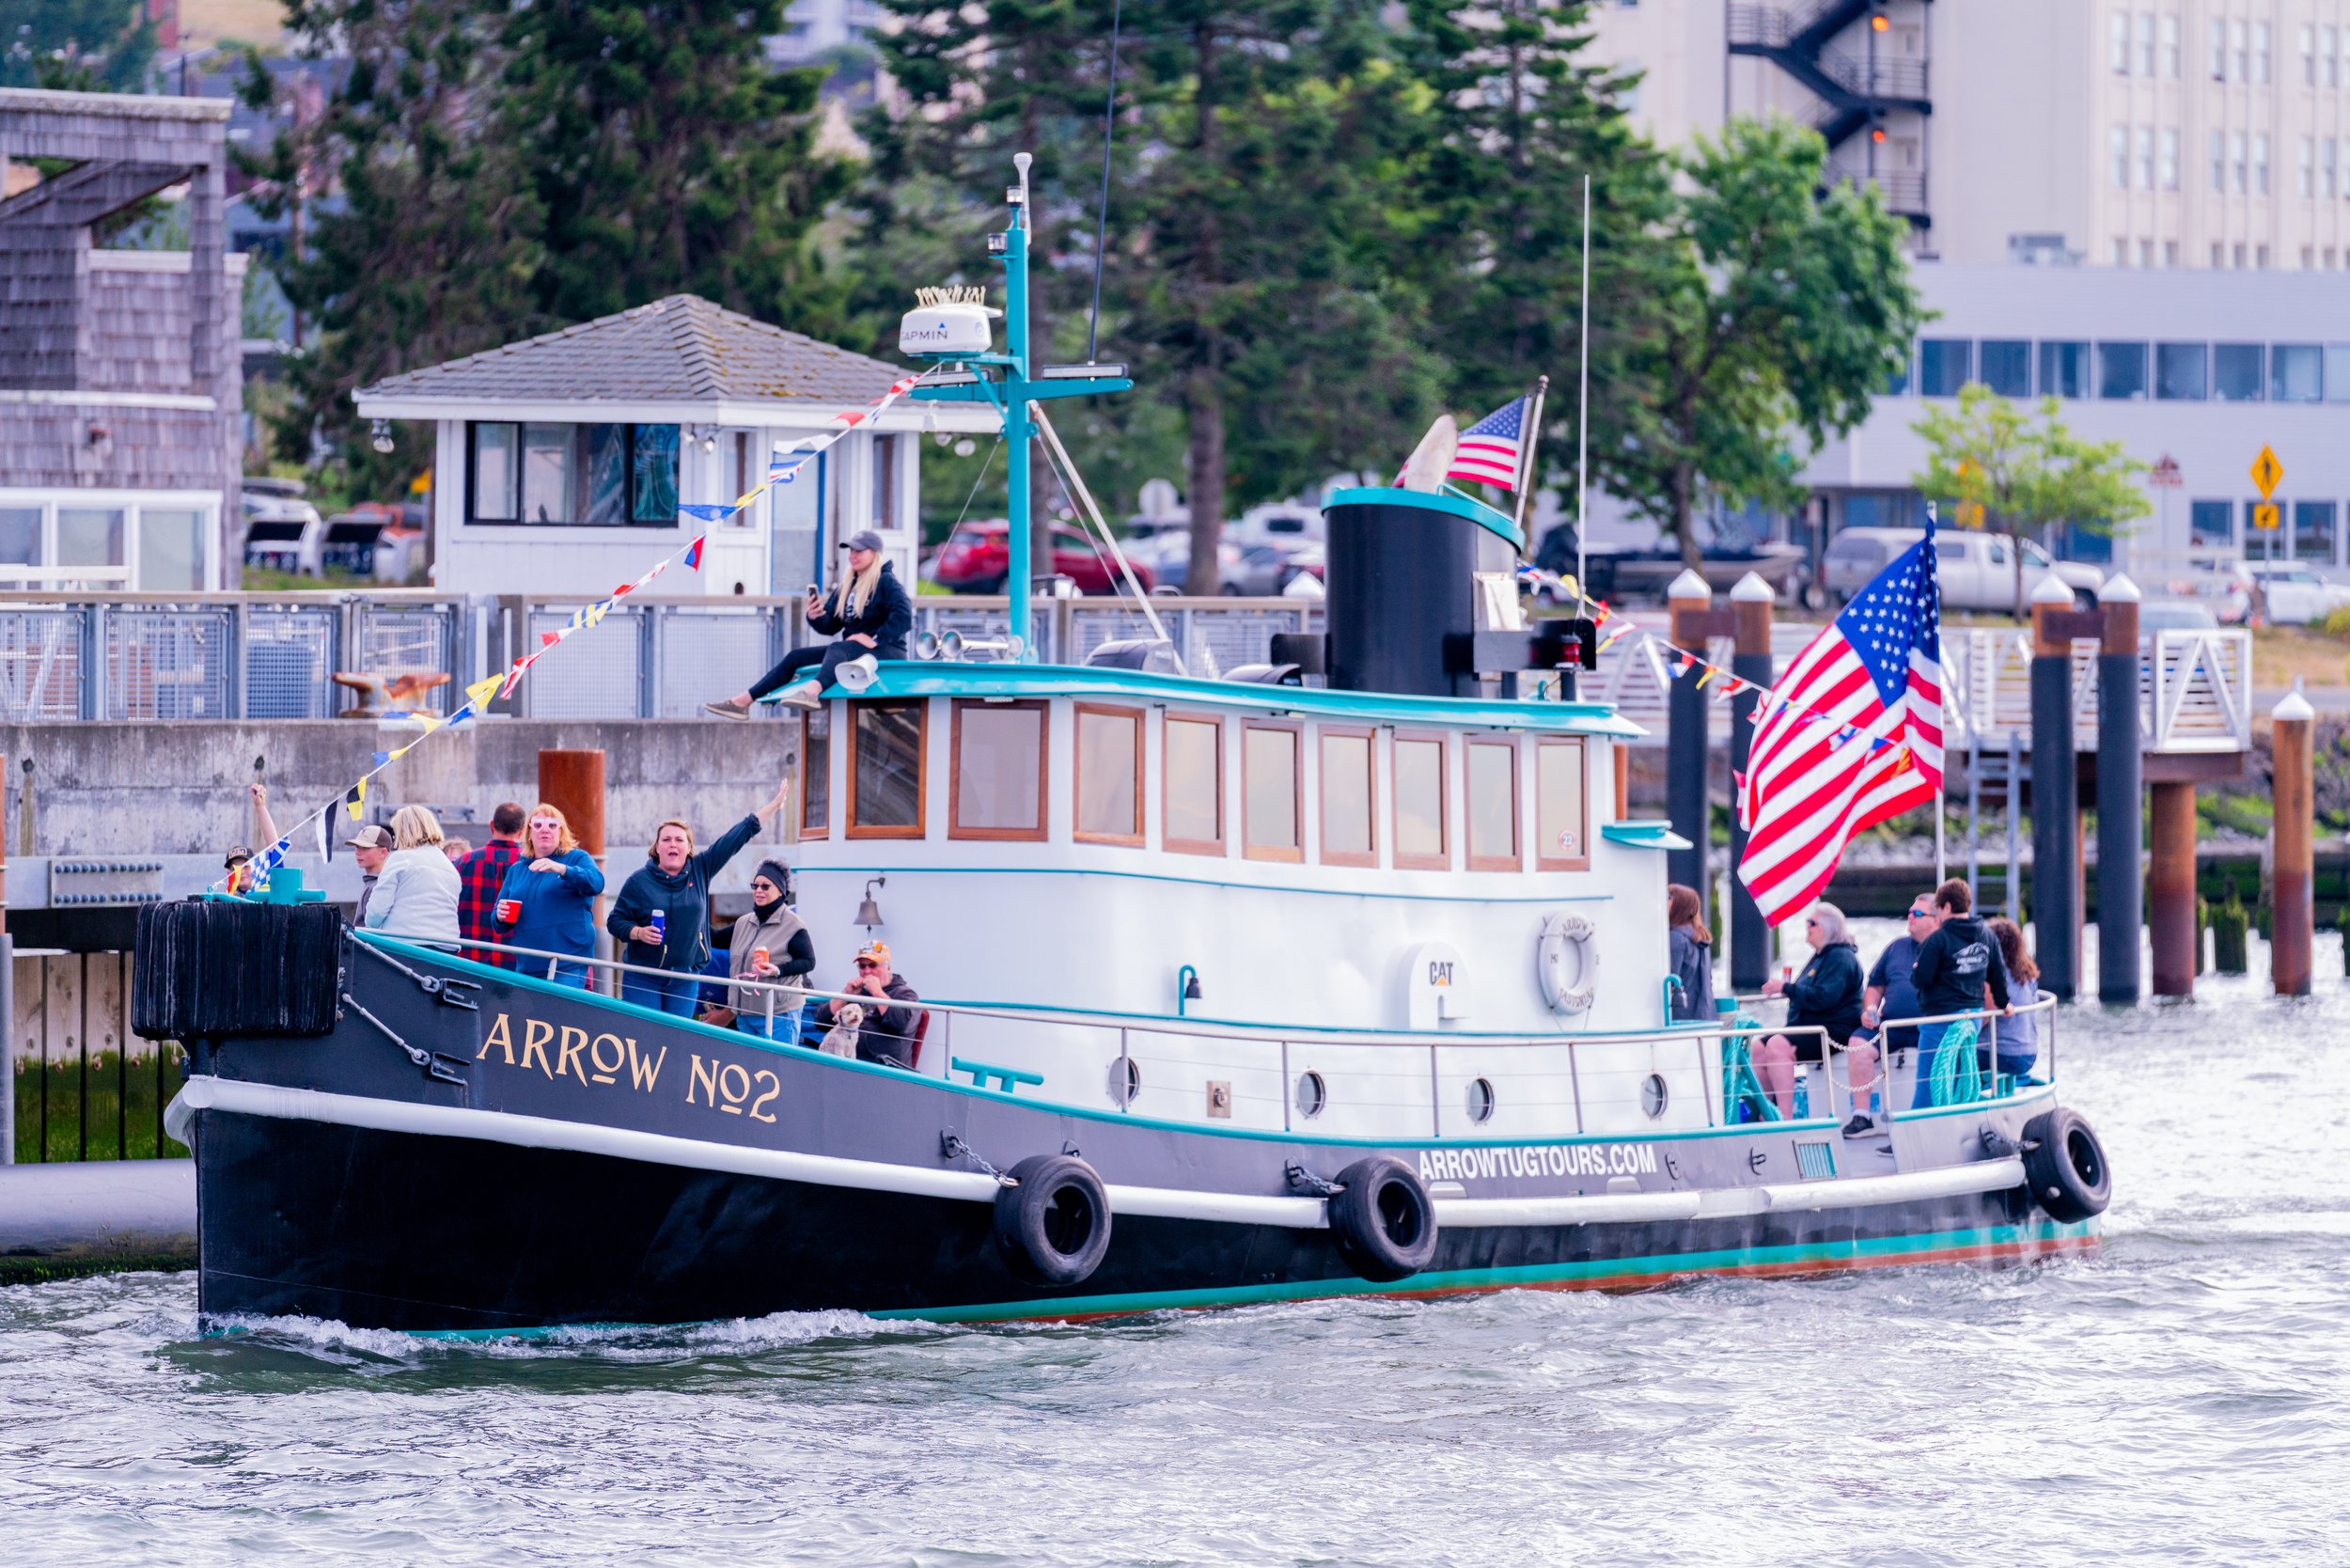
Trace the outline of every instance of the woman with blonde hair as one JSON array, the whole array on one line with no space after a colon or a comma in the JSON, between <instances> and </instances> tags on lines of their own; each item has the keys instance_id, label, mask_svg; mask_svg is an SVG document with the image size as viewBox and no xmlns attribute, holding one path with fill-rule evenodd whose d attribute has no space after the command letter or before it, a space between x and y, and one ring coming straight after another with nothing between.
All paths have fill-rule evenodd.
<instances>
[{"instance_id":1,"label":"woman with blonde hair","mask_svg":"<svg viewBox=\"0 0 2350 1568\"><path fill-rule=\"evenodd\" d=\"M461 940L458 912L461 890L460 874L444 851L445 834L431 810L414 803L400 808L392 818L392 852L386 856L366 908L365 927L389 936L435 945L458 946Z\"/></svg>"},{"instance_id":2,"label":"woman with blonde hair","mask_svg":"<svg viewBox=\"0 0 2350 1568\"><path fill-rule=\"evenodd\" d=\"M780 689L779 701L811 711L841 664L870 654L877 659L903 660L913 625L913 605L907 592L882 554L882 540L870 528L852 535L841 546L848 553L849 573L828 596L810 585L804 612L808 625L819 634L838 636L840 641L794 650L748 689L724 700L704 704L704 711L719 717L746 720L754 701Z\"/></svg>"},{"instance_id":3,"label":"woman with blonde hair","mask_svg":"<svg viewBox=\"0 0 2350 1568\"><path fill-rule=\"evenodd\" d=\"M1815 954L1794 979L1773 977L1761 988L1765 996L1784 996L1789 1002L1784 1025L1790 1029L1815 1026L1839 1046L1846 1043L1860 1023L1864 980L1855 939L1849 934L1841 910L1824 901L1812 905L1806 919L1806 937ZM1754 1048L1753 1056L1761 1084L1786 1118L1794 1116L1794 1086L1795 1063L1820 1064L1825 1050L1820 1032L1808 1032L1798 1037L1773 1035ZM1820 1105L1810 1107L1812 1116L1827 1115L1825 1086Z\"/></svg>"},{"instance_id":4,"label":"woman with blonde hair","mask_svg":"<svg viewBox=\"0 0 2350 1568\"><path fill-rule=\"evenodd\" d=\"M540 951L590 957L594 945L593 903L606 884L592 856L580 847L560 808L543 802L531 809L525 827L522 852L506 872L494 909L495 922L507 945ZM588 988L589 973L586 964L525 956L515 963L521 973L546 976L558 984Z\"/></svg>"}]
</instances>

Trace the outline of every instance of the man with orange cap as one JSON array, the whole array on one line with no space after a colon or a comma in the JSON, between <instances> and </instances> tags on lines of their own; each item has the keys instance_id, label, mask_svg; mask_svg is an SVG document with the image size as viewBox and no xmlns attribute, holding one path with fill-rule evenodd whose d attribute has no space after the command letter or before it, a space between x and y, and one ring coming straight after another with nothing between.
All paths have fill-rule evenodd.
<instances>
[{"instance_id":1,"label":"man with orange cap","mask_svg":"<svg viewBox=\"0 0 2350 1568\"><path fill-rule=\"evenodd\" d=\"M841 988L852 997L870 998L858 1034L857 1056L863 1060L911 1069L915 1067L915 1034L921 1015L917 992L893 972L889 949L879 941L870 941L855 954L856 976ZM834 1025L838 1002L828 999L815 1010L808 1028L818 1035Z\"/></svg>"}]
</instances>

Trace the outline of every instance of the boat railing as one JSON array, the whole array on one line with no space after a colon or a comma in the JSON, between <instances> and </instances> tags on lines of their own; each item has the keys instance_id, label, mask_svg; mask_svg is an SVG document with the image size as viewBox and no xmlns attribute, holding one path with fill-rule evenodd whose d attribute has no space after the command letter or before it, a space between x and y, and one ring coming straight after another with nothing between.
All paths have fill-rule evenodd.
<instances>
[{"instance_id":1,"label":"boat railing","mask_svg":"<svg viewBox=\"0 0 2350 1568\"><path fill-rule=\"evenodd\" d=\"M1513 1096L1518 1107L1545 1109L1579 1136L1592 1130L1590 1105L1638 1099L1644 1081L1665 1070L1697 1069L1709 1128L1739 1122L1743 1103L1762 1114L1755 1090L1731 1090L1737 1069L1750 1066L1752 1043L1774 1037L1817 1037L1825 1063L1848 1051L1820 1026L1728 1022L1617 1032L1559 1033L1386 1030L1270 1024L923 997L912 1005L931 1017L916 1027L924 1041L916 1072L948 1083L961 1072L979 1085L1016 1092L1018 1065L962 1059L955 1040L959 1019L967 1037L988 1023L1011 1022L1094 1047L1120 1110L1132 1109L1136 1096L1118 1088L1165 1080L1173 1074L1230 1071L1234 1100L1272 1110L1277 1095L1250 1094L1244 1085L1278 1060L1278 1107L1285 1131L1297 1116L1293 1058L1323 1048L1383 1047L1400 1053L1392 1065L1349 1068L1349 1076L1388 1084L1401 1092L1382 1106L1424 1112L1433 1137L1464 1136L1477 1131L1472 1115L1447 1109L1444 1084L1448 1051L1563 1052L1563 1070L1546 1058L1513 1074L1504 1058L1481 1058L1477 1071L1497 1080L1518 1077L1548 1089L1555 1097ZM565 964L599 973L618 995L625 976L737 988L773 997L874 1003L871 996L779 981L687 973L617 960L484 941L462 946L515 961L515 972L544 980ZM1807 1121L1841 1121L1853 1112L1849 1073L1824 1068L1818 1079L1826 1114ZM2043 1082L2054 1082L2054 997L2044 997L2015 1012L2046 1013ZM1904 1027L1976 1020L1986 1037L1999 1011L1983 1011L1887 1021ZM796 1047L798 1026L773 1012L782 1038L765 1041L745 1033L745 1043ZM1225 1061L1203 1057L1199 1047L1219 1042L1242 1048ZM1649 1059L1626 1063L1619 1046L1652 1046ZM422 947L405 939L354 931L368 941ZM1986 1075L1975 1098L1995 1099L1998 1081ZM1890 1121L1924 1114L1888 1106Z\"/></svg>"}]
</instances>

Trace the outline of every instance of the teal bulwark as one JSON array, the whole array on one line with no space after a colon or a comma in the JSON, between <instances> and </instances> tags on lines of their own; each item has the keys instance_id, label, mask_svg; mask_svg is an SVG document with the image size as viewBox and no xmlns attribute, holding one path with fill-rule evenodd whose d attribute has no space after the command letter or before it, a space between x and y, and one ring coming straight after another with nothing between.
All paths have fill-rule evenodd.
<instances>
[{"instance_id":1,"label":"teal bulwark","mask_svg":"<svg viewBox=\"0 0 2350 1568\"><path fill-rule=\"evenodd\" d=\"M1405 507L1439 512L1471 521L1504 541L1516 550L1524 550L1524 535L1511 517L1465 496L1384 487L1341 489L1331 493L1324 502L1324 511L1345 506Z\"/></svg>"},{"instance_id":2,"label":"teal bulwark","mask_svg":"<svg viewBox=\"0 0 2350 1568\"><path fill-rule=\"evenodd\" d=\"M1600 831L1606 839L1630 847L1661 850L1685 850L1693 847L1690 841L1674 832L1668 823L1647 821L1605 823Z\"/></svg>"},{"instance_id":3,"label":"teal bulwark","mask_svg":"<svg viewBox=\"0 0 2350 1568\"><path fill-rule=\"evenodd\" d=\"M855 696L858 700L947 697L1021 698L1120 697L1152 702L1209 705L1304 717L1577 734L1629 740L1645 732L1604 703L1432 698L1210 680L1144 671L1076 666L886 661L879 663L874 682Z\"/></svg>"}]
</instances>

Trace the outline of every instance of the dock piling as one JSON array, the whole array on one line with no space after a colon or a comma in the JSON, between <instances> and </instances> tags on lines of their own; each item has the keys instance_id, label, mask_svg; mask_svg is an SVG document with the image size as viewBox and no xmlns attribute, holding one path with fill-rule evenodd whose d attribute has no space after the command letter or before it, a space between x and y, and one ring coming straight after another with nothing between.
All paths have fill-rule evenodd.
<instances>
[{"instance_id":1,"label":"dock piling","mask_svg":"<svg viewBox=\"0 0 2350 1568\"><path fill-rule=\"evenodd\" d=\"M2152 953L2152 989L2156 996L2191 996L2201 956L2197 906L2196 807L2192 781L2159 781L2152 785L2152 855L2147 884L2150 894L2148 918Z\"/></svg>"},{"instance_id":2,"label":"dock piling","mask_svg":"<svg viewBox=\"0 0 2350 1568\"><path fill-rule=\"evenodd\" d=\"M2074 727L2071 645L2076 636L2100 636L2104 628L2099 614L2075 610L2073 590L2052 573L2044 578L2031 596L2033 654L2029 677L2032 738L2031 805L2034 870L2032 879L2033 947L2041 971L2040 990L2063 1001L2075 998L2079 981L2078 776Z\"/></svg>"},{"instance_id":3,"label":"dock piling","mask_svg":"<svg viewBox=\"0 0 2350 1568\"><path fill-rule=\"evenodd\" d=\"M1753 731L1750 717L1774 679L1771 636L1774 593L1759 574L1749 572L1731 589L1733 641L1732 673L1747 685L1731 699L1730 764L1733 780L1747 770ZM1734 876L1730 879L1731 977L1734 991L1758 991L1768 978L1771 965L1771 930L1747 886ZM1731 867L1743 862L1748 834L1738 819L1733 799L1731 830Z\"/></svg>"},{"instance_id":4,"label":"dock piling","mask_svg":"<svg viewBox=\"0 0 2350 1568\"><path fill-rule=\"evenodd\" d=\"M2272 987L2278 996L2306 996L2311 991L2313 926L2313 709L2302 695L2298 682L2272 712L2274 808L2273 846L2275 899L2271 942Z\"/></svg>"},{"instance_id":5,"label":"dock piling","mask_svg":"<svg viewBox=\"0 0 2350 1568\"><path fill-rule=\"evenodd\" d=\"M2139 591L2125 574L2116 573L2100 591L2101 639L2098 659L2097 844L2098 855L2099 996L2107 1002L2135 1002L2139 998L2142 974L2138 933L2142 923L2141 822L2144 816L2143 763L2139 728Z\"/></svg>"},{"instance_id":6,"label":"dock piling","mask_svg":"<svg viewBox=\"0 0 2350 1568\"><path fill-rule=\"evenodd\" d=\"M1690 843L1690 848L1667 852L1669 880L1705 893L1710 864L1709 778L1710 769L1707 693L1697 684L1704 672L1696 666L1674 674L1668 704L1667 814L1673 831ZM1703 656L1715 621L1712 589L1697 572L1685 569L1668 587L1669 639L1673 646Z\"/></svg>"}]
</instances>

